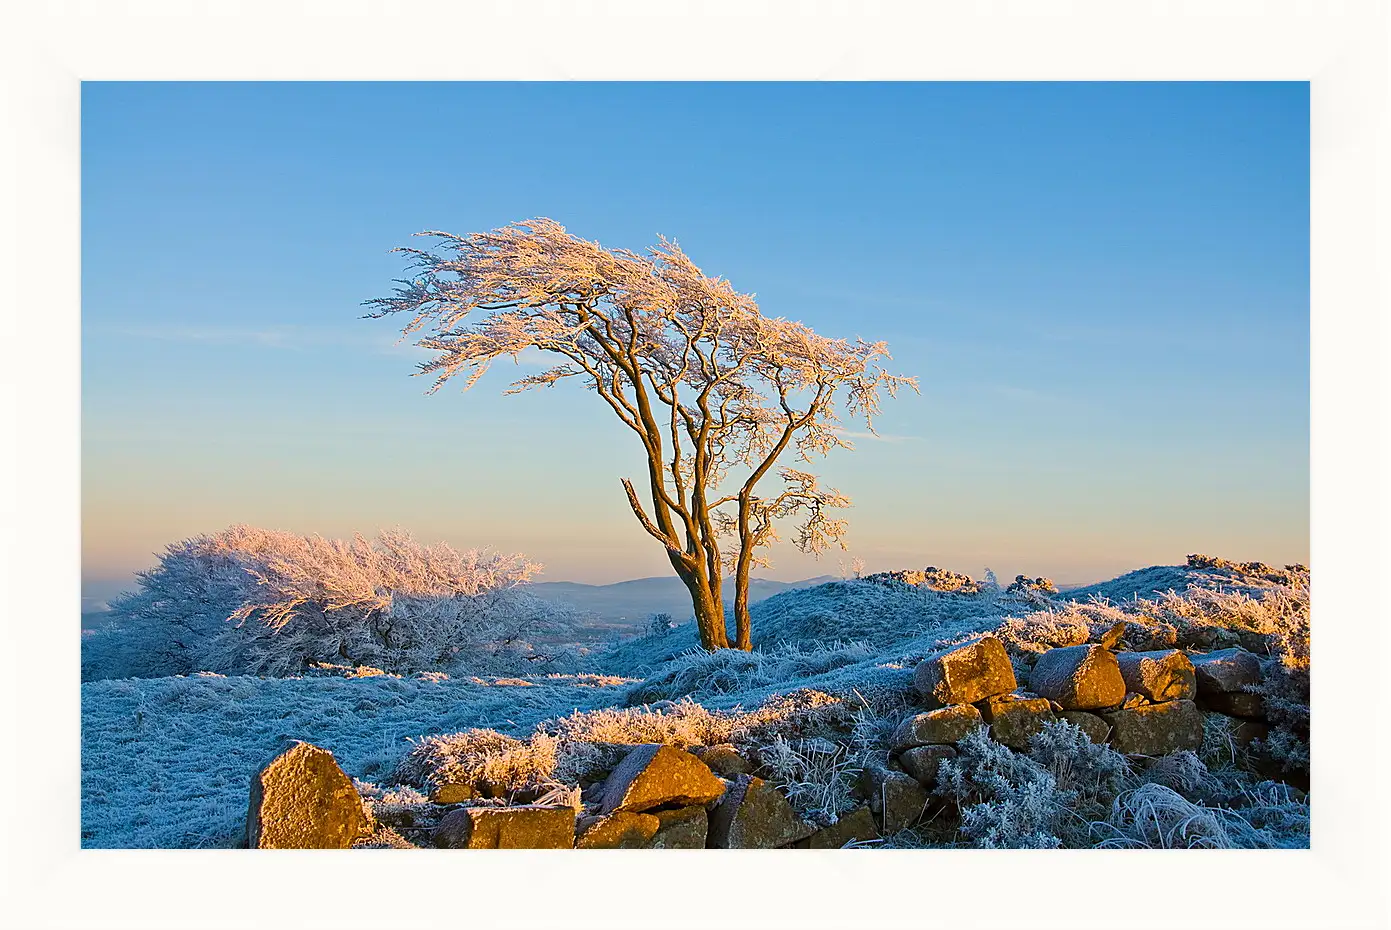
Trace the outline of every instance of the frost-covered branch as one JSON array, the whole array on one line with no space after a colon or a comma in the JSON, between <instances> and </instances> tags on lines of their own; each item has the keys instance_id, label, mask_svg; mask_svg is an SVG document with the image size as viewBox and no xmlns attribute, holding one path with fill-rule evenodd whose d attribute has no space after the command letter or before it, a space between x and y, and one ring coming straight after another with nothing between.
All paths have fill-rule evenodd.
<instances>
[{"instance_id":1,"label":"frost-covered branch","mask_svg":"<svg viewBox=\"0 0 1391 930\"><path fill-rule=\"evenodd\" d=\"M435 352L418 373L434 377L432 392L460 374L468 390L496 359L532 350L558 355L562 363L514 382L509 392L548 387L568 378L582 378L639 438L647 459L648 485L645 505L630 482L623 483L630 507L645 531L663 544L674 569L690 589L703 644L712 649L727 642L719 588L728 563L719 547L720 529L732 530L739 554L733 565L739 645L747 641L746 589L756 550L775 539L772 522L798 513L806 517L796 537L805 551L817 553L844 534L844 521L827 518L825 508L848 506L848 499L810 486L755 507L755 488L786 451L805 462L851 444L845 437L840 413L863 420L872 433L883 395L917 385L914 379L888 373L880 363L889 358L885 343L828 338L797 322L763 315L752 295L738 292L724 279L705 275L674 241L663 238L645 254L607 248L571 235L554 220L540 218L469 236L427 231L436 249L401 249L412 261L393 296L368 301L371 317L406 314L403 335L420 334L417 345ZM721 484L735 468L750 472L734 494L721 494ZM736 501L741 511L731 524L718 508Z\"/></svg>"}]
</instances>

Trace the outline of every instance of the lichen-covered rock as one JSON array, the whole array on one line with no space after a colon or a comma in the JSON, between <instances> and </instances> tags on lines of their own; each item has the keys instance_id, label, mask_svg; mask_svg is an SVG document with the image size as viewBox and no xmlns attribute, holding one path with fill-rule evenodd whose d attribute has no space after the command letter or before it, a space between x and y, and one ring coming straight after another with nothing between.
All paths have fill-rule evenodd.
<instances>
[{"instance_id":1,"label":"lichen-covered rock","mask_svg":"<svg viewBox=\"0 0 1391 930\"><path fill-rule=\"evenodd\" d=\"M926 745L907 749L899 757L898 761L904 772L914 778L925 788L930 789L935 786L938 770L943 760L956 757L957 753L953 747L944 745Z\"/></svg>"},{"instance_id":2,"label":"lichen-covered rock","mask_svg":"<svg viewBox=\"0 0 1391 930\"><path fill-rule=\"evenodd\" d=\"M440 848L491 849L510 848L533 849L568 848L574 847L576 813L573 807L536 806L528 805L512 807L468 807L455 810L440 820L432 835L433 845Z\"/></svg>"},{"instance_id":3,"label":"lichen-covered rock","mask_svg":"<svg viewBox=\"0 0 1391 930\"><path fill-rule=\"evenodd\" d=\"M801 820L780 792L762 779L747 774L737 777L715 806L710 809L707 846L714 848L777 848L811 835L817 828Z\"/></svg>"},{"instance_id":4,"label":"lichen-covered rock","mask_svg":"<svg viewBox=\"0 0 1391 930\"><path fill-rule=\"evenodd\" d=\"M1110 725L1101 717L1096 714L1084 711L1063 711L1057 714L1058 718L1079 727L1092 743L1101 744L1107 742L1111 729Z\"/></svg>"},{"instance_id":5,"label":"lichen-covered rock","mask_svg":"<svg viewBox=\"0 0 1391 930\"><path fill-rule=\"evenodd\" d=\"M1097 644L1103 648L1114 652L1118 647L1127 629L1127 625L1125 621L1118 621L1105 633L1097 640Z\"/></svg>"},{"instance_id":6,"label":"lichen-covered rock","mask_svg":"<svg viewBox=\"0 0 1391 930\"><path fill-rule=\"evenodd\" d=\"M1122 639L1133 651L1162 651L1175 648L1179 642L1178 629L1172 624L1142 615L1138 619L1125 621L1126 629Z\"/></svg>"},{"instance_id":7,"label":"lichen-covered rock","mask_svg":"<svg viewBox=\"0 0 1391 930\"><path fill-rule=\"evenodd\" d=\"M1219 693L1200 694L1199 701L1205 708L1231 716L1260 720L1265 718L1264 698L1259 694L1245 692Z\"/></svg>"},{"instance_id":8,"label":"lichen-covered rock","mask_svg":"<svg viewBox=\"0 0 1391 930\"><path fill-rule=\"evenodd\" d=\"M348 849L359 836L370 831L361 798L351 780L338 765L331 752L303 741L296 742L265 765L251 780L245 842L249 848L314 849Z\"/></svg>"},{"instance_id":9,"label":"lichen-covered rock","mask_svg":"<svg viewBox=\"0 0 1391 930\"><path fill-rule=\"evenodd\" d=\"M914 676L914 689L931 708L958 704L973 704L989 697L1015 690L1017 683L1013 668L1003 644L994 636L986 635L972 642L944 650L926 658L917 666Z\"/></svg>"},{"instance_id":10,"label":"lichen-covered rock","mask_svg":"<svg viewBox=\"0 0 1391 930\"><path fill-rule=\"evenodd\" d=\"M853 842L863 842L878 839L879 835L871 810L866 806L862 806L842 815L837 822L814 833L804 841L806 849L840 849Z\"/></svg>"},{"instance_id":11,"label":"lichen-covered rock","mask_svg":"<svg viewBox=\"0 0 1391 930\"><path fill-rule=\"evenodd\" d=\"M918 746L952 744L962 739L984 722L980 711L969 703L942 708L908 718L896 729L891 741L895 752Z\"/></svg>"},{"instance_id":12,"label":"lichen-covered rock","mask_svg":"<svg viewBox=\"0 0 1391 930\"><path fill-rule=\"evenodd\" d=\"M685 808L655 812L654 816L659 820L659 828L648 845L649 849L706 849L708 830L708 815L705 807L693 806Z\"/></svg>"},{"instance_id":13,"label":"lichen-covered rock","mask_svg":"<svg viewBox=\"0 0 1391 930\"><path fill-rule=\"evenodd\" d=\"M991 738L1013 749L1027 749L1030 737L1041 731L1046 724L1056 719L1048 699L1040 697L1032 698L1022 698L1011 695L988 699L979 705L984 721L989 724Z\"/></svg>"},{"instance_id":14,"label":"lichen-covered rock","mask_svg":"<svg viewBox=\"0 0 1391 930\"><path fill-rule=\"evenodd\" d=\"M471 785L463 784L447 784L436 787L430 794L430 799L432 803L443 805L457 804L477 798L477 793Z\"/></svg>"},{"instance_id":15,"label":"lichen-covered rock","mask_svg":"<svg viewBox=\"0 0 1391 930\"><path fill-rule=\"evenodd\" d=\"M622 811L643 812L656 807L675 805L686 806L707 804L719 798L724 790L724 785L704 762L687 752L662 744L649 744L636 747L619 763L606 780L600 808L603 814Z\"/></svg>"},{"instance_id":16,"label":"lichen-covered rock","mask_svg":"<svg viewBox=\"0 0 1391 930\"><path fill-rule=\"evenodd\" d=\"M1221 693L1243 693L1246 687L1259 684L1262 679L1260 661L1254 654L1240 648L1230 648L1189 657L1194 668L1198 693L1203 696Z\"/></svg>"},{"instance_id":17,"label":"lichen-covered rock","mask_svg":"<svg viewBox=\"0 0 1391 930\"><path fill-rule=\"evenodd\" d=\"M1195 625L1178 632L1177 647L1192 650L1219 650L1240 645L1240 637L1236 632L1219 626L1207 625ZM1190 653L1190 658L1195 658Z\"/></svg>"},{"instance_id":18,"label":"lichen-covered rock","mask_svg":"<svg viewBox=\"0 0 1391 930\"><path fill-rule=\"evenodd\" d=\"M1176 650L1141 652L1124 652L1117 654L1116 658L1125 684L1129 691L1138 693L1155 703L1176 700L1191 700L1196 696L1197 690L1194 666L1184 652Z\"/></svg>"},{"instance_id":19,"label":"lichen-covered rock","mask_svg":"<svg viewBox=\"0 0 1391 930\"><path fill-rule=\"evenodd\" d=\"M921 820L927 807L929 798L926 790L912 775L878 767L869 767L863 771L859 781L859 787L873 813L878 815L880 832L885 835L891 835L913 826Z\"/></svg>"},{"instance_id":20,"label":"lichen-covered rock","mask_svg":"<svg viewBox=\"0 0 1391 930\"><path fill-rule=\"evenodd\" d=\"M1111 728L1109 743L1117 752L1150 756L1160 756L1179 751L1200 749L1203 741L1203 718L1194 701L1180 700L1106 713L1101 716Z\"/></svg>"},{"instance_id":21,"label":"lichen-covered rock","mask_svg":"<svg viewBox=\"0 0 1391 930\"><path fill-rule=\"evenodd\" d=\"M655 816L643 813L620 812L589 819L591 822L580 825L574 847L582 849L629 849L646 847L659 830L662 822Z\"/></svg>"},{"instance_id":22,"label":"lichen-covered rock","mask_svg":"<svg viewBox=\"0 0 1391 930\"><path fill-rule=\"evenodd\" d=\"M732 744L719 744L703 748L693 753L718 776L729 778L742 774L753 774L753 765L742 756Z\"/></svg>"},{"instance_id":23,"label":"lichen-covered rock","mask_svg":"<svg viewBox=\"0 0 1391 930\"><path fill-rule=\"evenodd\" d=\"M1039 657L1030 674L1029 689L1040 696L1058 702L1065 710L1089 710L1116 706L1123 701L1127 690L1114 653L1097 645L1082 645L1050 649Z\"/></svg>"}]
</instances>

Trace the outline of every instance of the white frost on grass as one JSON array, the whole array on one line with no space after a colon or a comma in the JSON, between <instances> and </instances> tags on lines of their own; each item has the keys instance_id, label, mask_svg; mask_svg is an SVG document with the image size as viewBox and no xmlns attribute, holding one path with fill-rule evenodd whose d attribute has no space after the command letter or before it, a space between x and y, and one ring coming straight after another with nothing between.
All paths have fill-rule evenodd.
<instances>
[{"instance_id":1,"label":"white frost on grass","mask_svg":"<svg viewBox=\"0 0 1391 930\"><path fill-rule=\"evenodd\" d=\"M541 720L616 702L617 688L578 677L532 678L525 687L467 680L430 681L389 677L274 679L199 676L90 682L82 684L82 845L91 848L235 847L242 838L251 776L290 739L302 739L329 749L349 775L368 781L386 776L410 748L407 738L484 726L525 735Z\"/></svg>"},{"instance_id":2,"label":"white frost on grass","mask_svg":"<svg viewBox=\"0 0 1391 930\"><path fill-rule=\"evenodd\" d=\"M332 751L350 776L385 785L395 773L423 787L442 778L515 780L513 760L479 756L463 734L479 728L554 745L529 781L572 785L605 760L605 745L657 741L696 746L730 741L760 757L803 814L829 821L849 803L848 772L885 749L888 733L913 704L910 683L917 661L941 647L993 629L1016 657L1101 632L1120 619L1185 632L1211 630L1261 636L1275 664L1307 678L1308 586L1288 588L1210 568L1158 567L1131 574L1087 593L1114 601L1021 600L994 588L970 595L855 580L785 592L753 606L755 653L699 650L691 623L632 640L593 655L590 673L510 678L325 674L295 679L205 676L92 682L83 684L83 845L91 847L162 847L233 846L241 839L250 777L288 739L305 739ZM1066 751L1066 767L1040 757L1021 782L980 807L968 822L979 842L1007 845L1084 843L1058 824L1085 828L1087 844L1307 845L1307 802L1272 788L1232 784L1251 796L1233 800L1252 829L1206 809L1181 811L1158 787L1131 793L1114 809L1115 787L1099 788L1081 774L1091 744ZM1307 734L1292 711L1273 731L1307 753ZM1196 768L1156 768L1152 783L1185 788ZM1290 686L1280 693L1307 721L1307 691ZM1059 792L1091 799L1093 804L1053 804ZM407 738L441 737L420 747L412 763ZM826 735L845 751L821 753ZM1212 816L1226 832L1198 830Z\"/></svg>"}]
</instances>

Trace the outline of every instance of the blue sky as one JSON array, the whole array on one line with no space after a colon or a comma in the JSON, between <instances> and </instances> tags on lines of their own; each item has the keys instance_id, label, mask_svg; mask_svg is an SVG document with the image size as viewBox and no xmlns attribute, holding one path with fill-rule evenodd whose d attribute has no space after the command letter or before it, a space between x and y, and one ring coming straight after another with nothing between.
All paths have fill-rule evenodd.
<instances>
[{"instance_id":1,"label":"blue sky","mask_svg":"<svg viewBox=\"0 0 1391 930\"><path fill-rule=\"evenodd\" d=\"M467 395L408 376L421 353L396 341L392 320L362 321L360 301L387 293L403 262L388 251L424 228L468 233L543 214L608 247L646 248L659 233L675 237L704 270L756 294L765 313L801 320L824 334L888 340L898 371L920 377L922 392L885 405L885 438L828 458L818 470L852 497L850 551L876 569L926 565L1088 581L1198 551L1273 562L1308 560L1309 314L1308 88L1301 84L85 84L83 90L83 576L90 593L126 583L165 543L239 521L331 536L400 524L425 539L524 551L547 564L546 579L605 582L668 572L664 558L627 513L617 477L640 475L641 453L603 406L576 386L504 399L510 366L500 366ZM839 570L835 555L818 563L781 548L770 576L790 579Z\"/></svg>"}]
</instances>

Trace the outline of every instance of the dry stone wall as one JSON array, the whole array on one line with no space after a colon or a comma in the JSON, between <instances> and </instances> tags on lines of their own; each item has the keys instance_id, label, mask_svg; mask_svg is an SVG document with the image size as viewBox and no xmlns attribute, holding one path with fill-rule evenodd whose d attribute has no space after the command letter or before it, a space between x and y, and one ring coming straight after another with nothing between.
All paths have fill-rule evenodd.
<instances>
[{"instance_id":1,"label":"dry stone wall","mask_svg":"<svg viewBox=\"0 0 1391 930\"><path fill-rule=\"evenodd\" d=\"M564 805L536 792L515 792L503 799L468 785L438 785L423 806L374 819L328 750L296 742L253 778L247 824L247 845L257 848L343 848L357 844L379 827L409 829L437 848L687 849L692 848L840 848L865 844L929 821L942 804L932 797L942 762L957 757L956 744L979 728L1012 750L1027 750L1031 738L1056 719L1077 725L1091 740L1132 756L1157 757L1202 746L1206 717L1219 714L1234 739L1252 743L1268 733L1260 696L1261 660L1240 647L1209 651L1169 649L1127 651L1119 645L1126 628L1119 626L1094 643L1058 647L1041 653L1027 671L1027 690L1021 688L1006 648L995 636L985 635L927 657L915 667L913 682L921 706L896 726L880 762L859 770L853 793L863 802L828 825L804 820L777 785L759 776L758 762L730 744L685 749L659 744L613 747L615 760L581 791L575 786Z\"/></svg>"}]
</instances>

